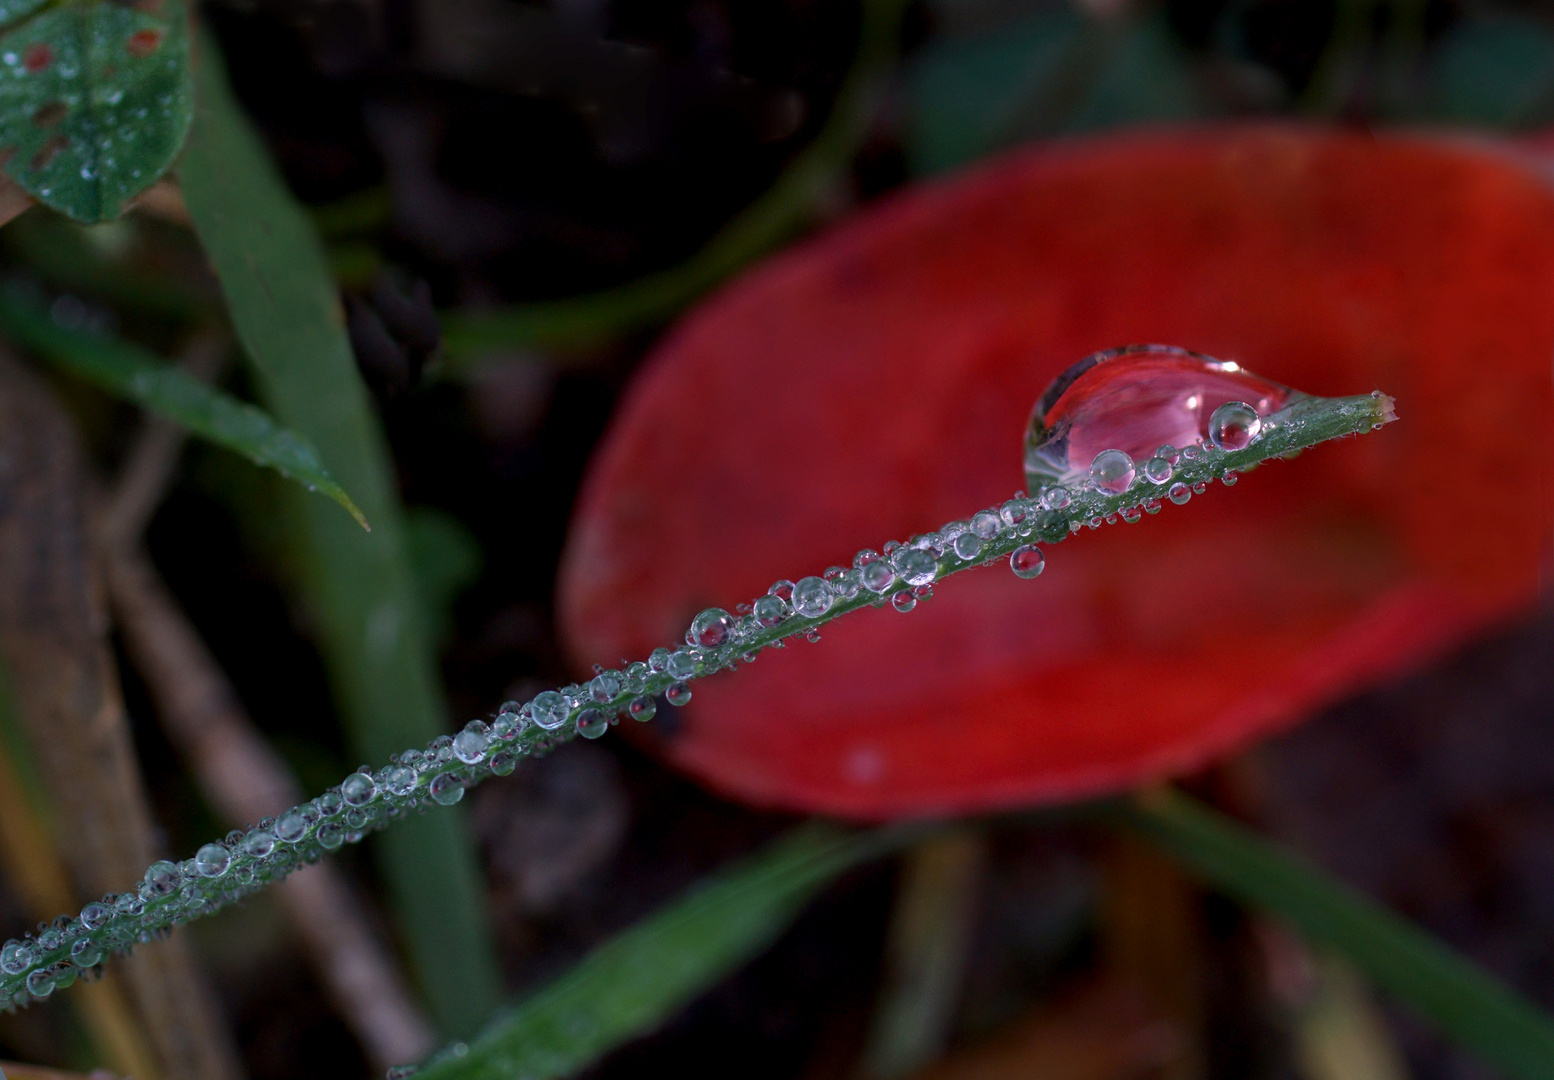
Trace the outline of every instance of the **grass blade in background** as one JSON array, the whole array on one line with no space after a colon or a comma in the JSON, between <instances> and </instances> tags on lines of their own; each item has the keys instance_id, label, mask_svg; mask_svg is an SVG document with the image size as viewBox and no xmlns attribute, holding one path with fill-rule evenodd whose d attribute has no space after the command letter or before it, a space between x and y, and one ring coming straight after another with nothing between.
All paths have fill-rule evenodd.
<instances>
[{"instance_id":1,"label":"grass blade in background","mask_svg":"<svg viewBox=\"0 0 1554 1080\"><path fill-rule=\"evenodd\" d=\"M0 328L10 339L111 394L167 417L201 438L231 450L333 499L364 527L369 524L344 489L331 476L306 438L280 425L264 411L209 386L144 349L123 340L65 328L15 298L0 294Z\"/></svg>"},{"instance_id":2,"label":"grass blade in background","mask_svg":"<svg viewBox=\"0 0 1554 1080\"><path fill-rule=\"evenodd\" d=\"M451 312L444 317L444 352L452 365L484 351L538 347L581 348L661 322L795 233L814 215L818 203L838 186L867 135L884 95L884 85L896 61L905 0L864 0L859 50L823 128L767 191L716 234L699 252L680 264L613 289L564 300L524 304L482 312Z\"/></svg>"},{"instance_id":3,"label":"grass blade in background","mask_svg":"<svg viewBox=\"0 0 1554 1080\"><path fill-rule=\"evenodd\" d=\"M1212 809L1180 793L1165 790L1121 806L1121 819L1223 892L1284 919L1313 944L1340 952L1381 988L1412 1007L1442 1032L1510 1076L1525 1080L1554 1079L1554 1020L1500 981L1429 934Z\"/></svg>"},{"instance_id":4,"label":"grass blade in background","mask_svg":"<svg viewBox=\"0 0 1554 1080\"><path fill-rule=\"evenodd\" d=\"M763 850L709 877L683 896L598 947L564 975L495 1022L459 1056L448 1055L416 1073L416 1080L495 1080L520 1077L542 1080L573 1074L625 1042L652 1031L717 982L772 944L816 893L839 874L864 860L884 854L921 835L922 828L894 828L854 833L817 825L799 828Z\"/></svg>"},{"instance_id":5,"label":"grass blade in background","mask_svg":"<svg viewBox=\"0 0 1554 1080\"><path fill-rule=\"evenodd\" d=\"M446 729L445 706L413 579L388 447L354 362L335 288L309 221L289 193L231 93L213 40L201 40L195 123L181 168L182 185L196 229L217 270L237 333L251 360L260 397L278 420L309 438L373 524L371 535L316 500L297 500L294 532L303 590L354 753L376 766L404 747L422 745ZM464 816L455 813L411 817L387 832L376 844L414 967L435 1019L451 1037L475 1030L494 1007L499 983L483 890Z\"/></svg>"}]
</instances>

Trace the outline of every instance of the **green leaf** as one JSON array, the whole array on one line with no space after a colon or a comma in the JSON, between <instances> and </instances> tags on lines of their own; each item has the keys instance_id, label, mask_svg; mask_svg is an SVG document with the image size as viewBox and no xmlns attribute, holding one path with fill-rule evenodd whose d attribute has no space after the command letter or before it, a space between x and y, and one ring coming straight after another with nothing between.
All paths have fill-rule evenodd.
<instances>
[{"instance_id":1,"label":"green leaf","mask_svg":"<svg viewBox=\"0 0 1554 1080\"><path fill-rule=\"evenodd\" d=\"M1431 67L1428 117L1450 123L1513 128L1546 121L1554 110L1554 31L1546 21L1508 12L1471 14L1454 22L1437 46Z\"/></svg>"},{"instance_id":2,"label":"green leaf","mask_svg":"<svg viewBox=\"0 0 1554 1080\"><path fill-rule=\"evenodd\" d=\"M299 565L296 577L328 670L354 755L376 765L407 746L422 745L448 728L434 652L422 615L388 445L353 359L334 282L308 217L292 197L228 88L215 44L207 39L201 42L197 112L179 176L197 233L215 266L237 334L247 353L260 399L281 422L310 438L374 525L370 535L300 499L286 522ZM457 813L409 817L376 841L379 859L416 973L437 1021L451 1037L475 1030L496 1005L499 981L482 885L464 815Z\"/></svg>"},{"instance_id":3,"label":"green leaf","mask_svg":"<svg viewBox=\"0 0 1554 1080\"><path fill-rule=\"evenodd\" d=\"M1221 890L1287 920L1311 942L1341 952L1379 986L1414 1008L1438 1029L1507 1074L1524 1080L1554 1079L1554 1020L1493 976L1430 935L1294 856L1199 802L1177 792L1159 792L1121 807L1122 819Z\"/></svg>"},{"instance_id":4,"label":"green leaf","mask_svg":"<svg viewBox=\"0 0 1554 1080\"><path fill-rule=\"evenodd\" d=\"M816 825L799 828L760 852L709 877L685 895L595 949L574 968L491 1025L459 1057L447 1053L416 1074L416 1080L546 1080L575 1073L622 1043L650 1032L728 974L770 946L815 894L840 873L864 860L881 855L921 834L921 829L891 829L859 833Z\"/></svg>"},{"instance_id":5,"label":"green leaf","mask_svg":"<svg viewBox=\"0 0 1554 1080\"><path fill-rule=\"evenodd\" d=\"M1176 120L1204 115L1209 109L1186 54L1163 14L1156 12L1120 23L1104 22L1064 9L1039 15L972 36L944 39L926 48L910 69L906 87L905 140L914 171L923 174L943 172L1000 149L1040 137L1134 123Z\"/></svg>"},{"instance_id":6,"label":"green leaf","mask_svg":"<svg viewBox=\"0 0 1554 1080\"><path fill-rule=\"evenodd\" d=\"M14 297L0 294L0 327L13 340L63 368L110 393L165 416L200 437L238 453L336 501L364 528L370 527L365 517L320 461L317 451L306 438L278 424L268 413L209 386L133 344L114 338L66 329Z\"/></svg>"},{"instance_id":7,"label":"green leaf","mask_svg":"<svg viewBox=\"0 0 1554 1080\"><path fill-rule=\"evenodd\" d=\"M153 184L171 164L181 148L192 118L187 17L181 0L131 4L99 0L60 3L43 0L13 0L0 6L0 153L6 154L5 173L37 200L85 223L116 218L127 202Z\"/></svg>"}]
</instances>

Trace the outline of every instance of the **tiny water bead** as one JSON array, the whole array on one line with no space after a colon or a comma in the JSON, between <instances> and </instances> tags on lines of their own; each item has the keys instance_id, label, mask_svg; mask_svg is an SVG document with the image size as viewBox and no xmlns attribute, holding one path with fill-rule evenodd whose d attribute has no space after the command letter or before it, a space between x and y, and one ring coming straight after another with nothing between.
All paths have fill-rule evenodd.
<instances>
[{"instance_id":1,"label":"tiny water bead","mask_svg":"<svg viewBox=\"0 0 1554 1080\"><path fill-rule=\"evenodd\" d=\"M800 579L794 586L792 592L792 603L795 611L800 615L807 618L815 618L825 614L831 607L836 599L832 585L821 577L810 576Z\"/></svg>"},{"instance_id":2,"label":"tiny water bead","mask_svg":"<svg viewBox=\"0 0 1554 1080\"><path fill-rule=\"evenodd\" d=\"M576 723L577 734L586 739L596 739L602 736L608 730L609 724L607 715L599 709L590 708L582 711L578 716Z\"/></svg>"},{"instance_id":3,"label":"tiny water bead","mask_svg":"<svg viewBox=\"0 0 1554 1080\"><path fill-rule=\"evenodd\" d=\"M558 691L543 691L533 699L531 706L533 719L538 726L545 730L555 730L565 724L570 714L570 705ZM662 650L666 661L669 655L668 650Z\"/></svg>"},{"instance_id":4,"label":"tiny water bead","mask_svg":"<svg viewBox=\"0 0 1554 1080\"><path fill-rule=\"evenodd\" d=\"M931 583L937 577L937 562L933 554L920 548L912 547L902 547L890 559L896 571L907 584L915 586Z\"/></svg>"},{"instance_id":5,"label":"tiny water bead","mask_svg":"<svg viewBox=\"0 0 1554 1080\"><path fill-rule=\"evenodd\" d=\"M645 722L652 720L656 713L656 705L653 698L644 695L633 699L628 706L629 715L636 721Z\"/></svg>"},{"instance_id":6,"label":"tiny water bead","mask_svg":"<svg viewBox=\"0 0 1554 1080\"><path fill-rule=\"evenodd\" d=\"M1124 493L1133 483L1136 476L1135 463L1129 455L1117 449L1107 449L1095 456L1089 471L1091 482L1101 492L1114 495Z\"/></svg>"},{"instance_id":7,"label":"tiny water bead","mask_svg":"<svg viewBox=\"0 0 1554 1080\"><path fill-rule=\"evenodd\" d=\"M458 802L463 798L465 791L464 786L460 779L451 773L439 773L431 782L429 786L429 793L432 799L440 805L448 806Z\"/></svg>"},{"instance_id":8,"label":"tiny water bead","mask_svg":"<svg viewBox=\"0 0 1554 1080\"><path fill-rule=\"evenodd\" d=\"M278 839L288 843L295 843L304 836L310 824L307 816L302 808L295 808L284 813L276 820L275 832ZM412 780L411 787L415 786Z\"/></svg>"},{"instance_id":9,"label":"tiny water bead","mask_svg":"<svg viewBox=\"0 0 1554 1080\"><path fill-rule=\"evenodd\" d=\"M274 849L276 844L274 834L265 829L256 829L249 833L243 844L243 850L245 854L258 859L266 858Z\"/></svg>"},{"instance_id":10,"label":"tiny water bead","mask_svg":"<svg viewBox=\"0 0 1554 1080\"><path fill-rule=\"evenodd\" d=\"M788 609L786 604L776 596L769 595L758 598L752 605L752 615L762 627L771 627L782 621L787 614Z\"/></svg>"},{"instance_id":11,"label":"tiny water bead","mask_svg":"<svg viewBox=\"0 0 1554 1080\"><path fill-rule=\"evenodd\" d=\"M682 681L677 681L669 686L665 692L665 697L669 704L677 707L685 705L691 700L692 692L688 685Z\"/></svg>"},{"instance_id":12,"label":"tiny water bead","mask_svg":"<svg viewBox=\"0 0 1554 1080\"><path fill-rule=\"evenodd\" d=\"M419 775L416 770L402 764L385 769L382 775L382 780L384 788L393 795L403 796L413 791L419 779Z\"/></svg>"},{"instance_id":13,"label":"tiny water bead","mask_svg":"<svg viewBox=\"0 0 1554 1080\"><path fill-rule=\"evenodd\" d=\"M349 806L361 806L371 801L377 793L377 785L371 775L364 771L359 771L350 775L342 782L340 790L342 798Z\"/></svg>"},{"instance_id":14,"label":"tiny water bead","mask_svg":"<svg viewBox=\"0 0 1554 1080\"><path fill-rule=\"evenodd\" d=\"M1243 401L1233 401L1220 405L1211 415L1207 431L1210 441L1222 450L1233 451L1245 449L1261 431L1262 423L1261 417L1253 406Z\"/></svg>"},{"instance_id":15,"label":"tiny water bead","mask_svg":"<svg viewBox=\"0 0 1554 1080\"><path fill-rule=\"evenodd\" d=\"M876 594L882 594L892 585L895 580L896 575L889 563L879 560L867 564L859 571L863 587Z\"/></svg>"},{"instance_id":16,"label":"tiny water bead","mask_svg":"<svg viewBox=\"0 0 1554 1080\"><path fill-rule=\"evenodd\" d=\"M1158 455L1146 461L1143 467L1143 474L1148 481L1156 485L1162 485L1168 483L1174 475L1173 463Z\"/></svg>"},{"instance_id":17,"label":"tiny water bead","mask_svg":"<svg viewBox=\"0 0 1554 1080\"><path fill-rule=\"evenodd\" d=\"M476 764L480 762L490 745L489 727L479 721L472 721L454 737L452 744L453 755L460 761L466 764Z\"/></svg>"},{"instance_id":18,"label":"tiny water bead","mask_svg":"<svg viewBox=\"0 0 1554 1080\"><path fill-rule=\"evenodd\" d=\"M984 547L984 539L975 532L969 531L956 536L952 544L952 548L956 557L968 561L975 559Z\"/></svg>"},{"instance_id":19,"label":"tiny water bead","mask_svg":"<svg viewBox=\"0 0 1554 1080\"><path fill-rule=\"evenodd\" d=\"M895 611L902 613L907 613L913 610L917 603L917 599L913 594L912 590L904 589L892 595L891 604Z\"/></svg>"},{"instance_id":20,"label":"tiny water bead","mask_svg":"<svg viewBox=\"0 0 1554 1080\"><path fill-rule=\"evenodd\" d=\"M716 648L725 643L736 626L736 620L730 613L720 608L710 608L703 611L695 617L686 635L686 641L688 645Z\"/></svg>"},{"instance_id":21,"label":"tiny water bead","mask_svg":"<svg viewBox=\"0 0 1554 1080\"><path fill-rule=\"evenodd\" d=\"M1188 447L1183 456L1194 457L1193 443L1212 438L1210 423L1215 410L1228 403L1244 404L1261 420L1305 395L1242 369L1239 365L1172 346L1136 345L1094 354L1069 368L1050 385L1034 409L1026 435L1024 460L1029 490L1088 479L1096 456L1112 449L1138 462L1156 456L1173 466L1176 446Z\"/></svg>"},{"instance_id":22,"label":"tiny water bead","mask_svg":"<svg viewBox=\"0 0 1554 1080\"><path fill-rule=\"evenodd\" d=\"M1026 544L1015 548L1010 557L1010 567L1015 575L1023 579L1030 579L1039 576L1045 568L1045 560L1043 552L1036 545Z\"/></svg>"},{"instance_id":23,"label":"tiny water bead","mask_svg":"<svg viewBox=\"0 0 1554 1080\"><path fill-rule=\"evenodd\" d=\"M1180 505L1185 505L1190 499L1192 493L1186 484L1178 482L1171 485L1167 493L1168 497L1173 504Z\"/></svg>"},{"instance_id":24,"label":"tiny water bead","mask_svg":"<svg viewBox=\"0 0 1554 1080\"><path fill-rule=\"evenodd\" d=\"M221 844L210 843L201 847L194 856L195 869L201 875L207 877L218 877L225 873L231 862L230 851Z\"/></svg>"}]
</instances>

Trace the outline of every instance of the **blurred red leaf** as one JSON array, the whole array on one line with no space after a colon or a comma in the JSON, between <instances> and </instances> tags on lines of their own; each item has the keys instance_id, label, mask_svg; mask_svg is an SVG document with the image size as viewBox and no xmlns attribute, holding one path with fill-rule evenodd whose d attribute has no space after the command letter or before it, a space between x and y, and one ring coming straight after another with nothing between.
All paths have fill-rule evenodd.
<instances>
[{"instance_id":1,"label":"blurred red leaf","mask_svg":"<svg viewBox=\"0 0 1554 1080\"><path fill-rule=\"evenodd\" d=\"M1250 127L1105 137L1032 150L894 198L748 275L690 315L648 362L625 397L586 480L561 572L558 614L577 662L633 658L678 639L697 609L754 598L774 580L848 562L856 549L930 529L1006 498L1022 481L1019 438L1030 407L1050 379L1092 350L1152 340L1203 350L1314 394L1395 393L1402 421L1381 434L1317 450L1132 526L1089 532L1050 550L1047 574L1033 583L990 568L949 581L911 616L869 610L826 628L824 643L767 653L755 666L700 682L678 733L661 739L667 759L730 794L756 802L863 817L981 810L1094 795L1191 768L1425 658L1535 603L1551 534L1551 360L1554 356L1554 197L1536 177L1487 150L1417 139Z\"/></svg>"}]
</instances>

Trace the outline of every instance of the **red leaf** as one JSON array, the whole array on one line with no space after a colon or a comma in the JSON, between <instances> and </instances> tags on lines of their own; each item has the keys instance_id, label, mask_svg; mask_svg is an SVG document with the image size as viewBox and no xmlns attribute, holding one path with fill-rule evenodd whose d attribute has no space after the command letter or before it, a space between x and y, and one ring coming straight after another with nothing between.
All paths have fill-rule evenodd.
<instances>
[{"instance_id":1,"label":"red leaf","mask_svg":"<svg viewBox=\"0 0 1554 1080\"><path fill-rule=\"evenodd\" d=\"M634 658L677 640L699 608L752 599L777 577L797 577L999 502L1021 485L1020 437L1029 409L1050 379L1091 351L1141 340L1186 345L1315 394L1351 394L1381 388L1396 395L1402 424L1263 469L1137 526L1114 526L1050 548L1045 576L1026 583L999 567L949 580L910 616L870 610L826 627L823 644L766 653L756 665L699 683L680 732L661 741L669 760L731 794L762 803L866 817L980 810L1094 795L1193 768L1363 686L1392 675L1535 603L1551 532L1551 360L1554 356L1554 197L1534 176L1487 152L1444 143L1274 128L1110 136L1030 151L898 197L750 274L692 314L647 364L625 398L586 481L562 570L558 605L565 638L579 663Z\"/></svg>"}]
</instances>

